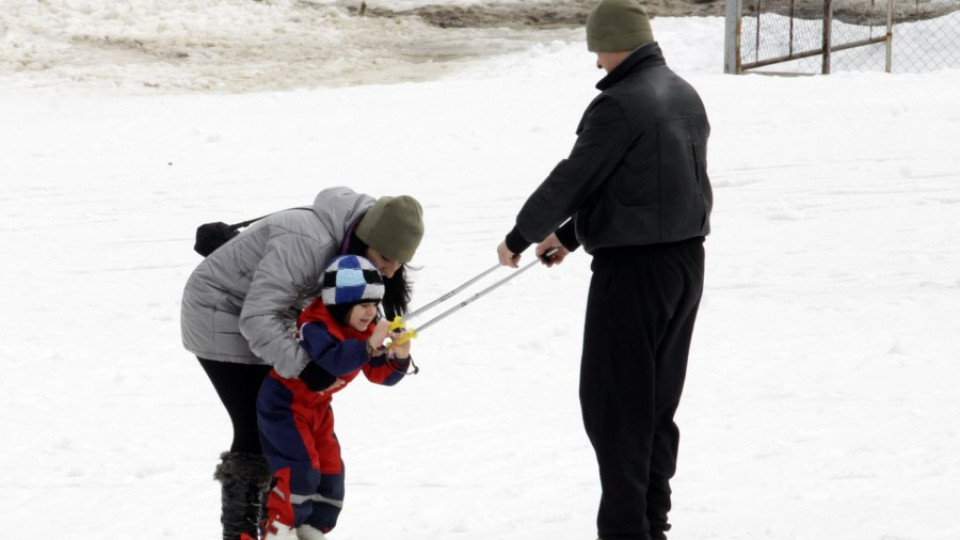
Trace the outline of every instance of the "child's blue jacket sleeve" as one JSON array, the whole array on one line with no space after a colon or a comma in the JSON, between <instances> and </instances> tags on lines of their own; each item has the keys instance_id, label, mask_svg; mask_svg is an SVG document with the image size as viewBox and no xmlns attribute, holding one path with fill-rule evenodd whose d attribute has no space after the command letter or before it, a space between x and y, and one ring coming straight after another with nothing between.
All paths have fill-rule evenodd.
<instances>
[{"instance_id":1,"label":"child's blue jacket sleeve","mask_svg":"<svg viewBox=\"0 0 960 540\"><path fill-rule=\"evenodd\" d=\"M301 337L301 343L313 362L333 375L341 377L363 367L370 359L367 353L365 343L355 339L340 341L329 333L323 323L307 323L300 329Z\"/></svg>"}]
</instances>

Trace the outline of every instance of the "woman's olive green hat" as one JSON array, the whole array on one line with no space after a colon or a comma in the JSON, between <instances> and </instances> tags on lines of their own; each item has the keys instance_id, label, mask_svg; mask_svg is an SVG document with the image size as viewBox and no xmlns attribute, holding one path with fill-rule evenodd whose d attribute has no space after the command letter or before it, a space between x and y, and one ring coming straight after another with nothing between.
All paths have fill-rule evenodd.
<instances>
[{"instance_id":1,"label":"woman's olive green hat","mask_svg":"<svg viewBox=\"0 0 960 540\"><path fill-rule=\"evenodd\" d=\"M643 7L635 0L601 0L590 12L586 26L588 50L592 52L614 52L631 51L644 44L654 41L649 18Z\"/></svg>"},{"instance_id":2,"label":"woman's olive green hat","mask_svg":"<svg viewBox=\"0 0 960 540\"><path fill-rule=\"evenodd\" d=\"M395 197L387 196L381 197L366 213L356 228L357 237L386 257L406 264L412 259L421 241L424 231L422 207L417 200L409 196L404 195Z\"/></svg>"}]
</instances>

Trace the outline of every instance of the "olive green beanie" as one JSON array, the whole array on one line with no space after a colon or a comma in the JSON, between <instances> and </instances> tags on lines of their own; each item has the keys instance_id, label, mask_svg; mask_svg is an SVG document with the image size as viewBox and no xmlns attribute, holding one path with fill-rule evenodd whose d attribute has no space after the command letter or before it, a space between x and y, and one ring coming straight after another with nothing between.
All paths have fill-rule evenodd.
<instances>
[{"instance_id":1,"label":"olive green beanie","mask_svg":"<svg viewBox=\"0 0 960 540\"><path fill-rule=\"evenodd\" d=\"M590 12L586 26L588 50L592 52L614 52L631 51L644 44L655 41L653 35L648 15L644 9L637 0L601 0Z\"/></svg>"},{"instance_id":2,"label":"olive green beanie","mask_svg":"<svg viewBox=\"0 0 960 540\"><path fill-rule=\"evenodd\" d=\"M424 231L422 208L418 201L408 195L394 197L386 196L380 198L366 213L356 228L356 235L362 241L388 258L404 263L410 262L421 241Z\"/></svg>"}]
</instances>

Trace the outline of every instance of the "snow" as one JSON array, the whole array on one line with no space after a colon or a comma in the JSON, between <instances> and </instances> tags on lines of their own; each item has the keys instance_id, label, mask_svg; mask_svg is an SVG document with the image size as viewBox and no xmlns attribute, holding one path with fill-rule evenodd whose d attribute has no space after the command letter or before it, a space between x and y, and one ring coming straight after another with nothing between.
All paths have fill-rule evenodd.
<instances>
[{"instance_id":1,"label":"snow","mask_svg":"<svg viewBox=\"0 0 960 540\"><path fill-rule=\"evenodd\" d=\"M3 464L0 514L13 529L52 531L82 540L131 535L151 539L218 538L219 489L210 474L230 439L230 422L196 361L180 345L178 317L181 287L200 258L191 251L194 228L207 220L234 222L308 202L325 186L344 184L371 194L414 194L426 208L427 235L415 261L415 308L496 263L495 249L528 194L571 148L577 122L599 76L578 32L482 32L469 47L477 52L449 62L404 63L370 45L361 63L351 48L306 59L266 53L246 72L240 44L287 33L286 53L300 40L362 40L369 27L325 10L312 35L283 13L298 3L221 1L204 4L175 0L26 2L0 1L0 280L3 284L0 398ZM679 421L682 438L671 538L693 540L957 540L960 473L960 369L960 169L958 69L912 74L848 73L812 77L722 76L722 19L657 19L653 25L669 62L700 90L712 121L710 169L715 191L714 231L707 241L708 274ZM337 396L338 431L348 469L346 506L332 539L592 539L599 489L592 452L581 428L577 398L578 357L590 258L578 252L557 268L535 268L424 332L413 346L422 373L388 389L358 382ZM73 39L83 27L91 35L168 39L175 27L186 44L208 43L209 56L158 59ZM402 40L456 43L461 31L447 34L407 20ZM176 52L175 39L156 49ZM484 284L510 274L500 268ZM389 63L389 77L374 73Z\"/></svg>"}]
</instances>

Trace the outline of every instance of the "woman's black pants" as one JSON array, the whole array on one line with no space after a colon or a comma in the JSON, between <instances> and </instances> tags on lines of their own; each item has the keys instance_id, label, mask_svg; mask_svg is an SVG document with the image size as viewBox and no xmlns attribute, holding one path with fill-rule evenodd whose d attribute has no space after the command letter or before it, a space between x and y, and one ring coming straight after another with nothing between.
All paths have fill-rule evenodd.
<instances>
[{"instance_id":1,"label":"woman's black pants","mask_svg":"<svg viewBox=\"0 0 960 540\"><path fill-rule=\"evenodd\" d=\"M262 455L257 424L256 403L261 384L271 369L269 365L253 365L216 361L199 358L200 363L210 379L231 420L233 427L233 439L230 451Z\"/></svg>"}]
</instances>

